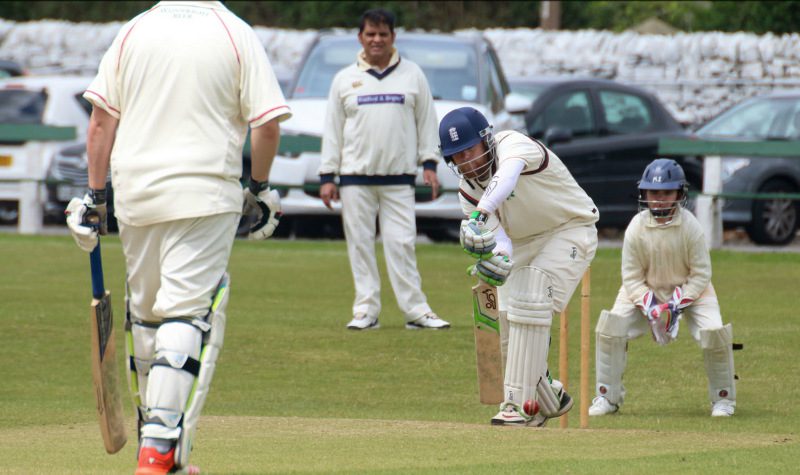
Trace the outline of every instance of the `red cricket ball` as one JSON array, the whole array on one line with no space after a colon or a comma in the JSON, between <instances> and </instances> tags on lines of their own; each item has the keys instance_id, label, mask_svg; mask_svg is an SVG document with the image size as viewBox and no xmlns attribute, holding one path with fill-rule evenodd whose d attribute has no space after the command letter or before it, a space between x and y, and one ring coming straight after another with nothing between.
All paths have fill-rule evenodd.
<instances>
[{"instance_id":1,"label":"red cricket ball","mask_svg":"<svg viewBox=\"0 0 800 475\"><path fill-rule=\"evenodd\" d=\"M522 408L525 413L531 417L535 415L539 412L539 405L537 401L528 399L530 400L525 401Z\"/></svg>"}]
</instances>

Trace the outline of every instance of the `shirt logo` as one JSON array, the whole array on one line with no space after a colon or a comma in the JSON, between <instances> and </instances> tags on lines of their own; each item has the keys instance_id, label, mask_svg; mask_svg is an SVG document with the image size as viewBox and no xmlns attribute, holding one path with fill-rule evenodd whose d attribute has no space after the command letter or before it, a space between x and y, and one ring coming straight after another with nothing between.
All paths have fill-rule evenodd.
<instances>
[{"instance_id":1,"label":"shirt logo","mask_svg":"<svg viewBox=\"0 0 800 475\"><path fill-rule=\"evenodd\" d=\"M458 133L456 127L452 127L448 130L451 141L452 142L457 142L459 139Z\"/></svg>"},{"instance_id":2,"label":"shirt logo","mask_svg":"<svg viewBox=\"0 0 800 475\"><path fill-rule=\"evenodd\" d=\"M352 88L357 88L362 86L363 85L362 81L354 81L352 84Z\"/></svg>"},{"instance_id":3,"label":"shirt logo","mask_svg":"<svg viewBox=\"0 0 800 475\"><path fill-rule=\"evenodd\" d=\"M404 104L404 94L373 94L371 95L361 95L357 97L357 104L360 105L383 104L383 103L398 104Z\"/></svg>"}]
</instances>

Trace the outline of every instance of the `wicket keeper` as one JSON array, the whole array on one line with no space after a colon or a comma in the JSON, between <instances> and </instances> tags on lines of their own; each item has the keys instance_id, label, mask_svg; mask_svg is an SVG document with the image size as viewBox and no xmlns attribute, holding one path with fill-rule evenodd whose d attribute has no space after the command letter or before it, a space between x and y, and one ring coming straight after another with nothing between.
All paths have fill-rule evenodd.
<instances>
[{"instance_id":1,"label":"wicket keeper","mask_svg":"<svg viewBox=\"0 0 800 475\"><path fill-rule=\"evenodd\" d=\"M622 254L622 283L612 310L602 311L596 329L596 396L589 410L589 416L600 416L617 412L624 401L625 389L621 379L627 362L627 342L648 332L659 345L666 345L677 338L680 321L685 317L688 332L702 348L708 380L708 393L711 403L711 417L733 416L736 403L731 324L723 325L718 300L711 280L711 263L703 232L696 218L685 208L688 186L683 169L675 160L661 158L655 160L647 166L638 185L640 212L632 219L625 233Z\"/></svg>"},{"instance_id":2,"label":"wicket keeper","mask_svg":"<svg viewBox=\"0 0 800 475\"><path fill-rule=\"evenodd\" d=\"M592 200L576 182L559 158L540 142L516 131L502 131L495 134L484 115L472 107L463 107L450 112L440 121L439 134L444 161L461 177L459 191L463 211L469 218L461 223L461 243L467 253L477 259L471 271L482 279L496 286L506 285L499 290L501 318L505 312L507 319L500 324L508 327L507 338L501 339L506 359L504 382L504 400L497 415L490 422L495 425L518 425L541 426L550 418L562 416L574 403L559 381L551 379L547 362L552 314L563 310L595 255L597 244L596 223L600 215Z\"/></svg>"}]
</instances>

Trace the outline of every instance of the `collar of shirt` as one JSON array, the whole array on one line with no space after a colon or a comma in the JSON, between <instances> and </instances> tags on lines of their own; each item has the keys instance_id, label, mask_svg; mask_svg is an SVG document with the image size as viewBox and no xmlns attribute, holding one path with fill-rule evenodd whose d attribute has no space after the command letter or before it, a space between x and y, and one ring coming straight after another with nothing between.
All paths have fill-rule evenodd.
<instances>
[{"instance_id":1,"label":"collar of shirt","mask_svg":"<svg viewBox=\"0 0 800 475\"><path fill-rule=\"evenodd\" d=\"M395 65L400 61L399 53L396 48L393 47L393 51L392 56L387 67L381 70L367 62L366 59L365 53L363 49L358 53L357 58L357 62L358 68L362 71L366 71L372 69L379 73L383 72Z\"/></svg>"},{"instance_id":2,"label":"collar of shirt","mask_svg":"<svg viewBox=\"0 0 800 475\"><path fill-rule=\"evenodd\" d=\"M663 224L659 224L655 219L648 211L644 211L647 213L647 219L645 219L645 226L651 228L659 228L679 226L681 225L683 212L684 208L680 207L677 209L673 218L669 223Z\"/></svg>"}]
</instances>

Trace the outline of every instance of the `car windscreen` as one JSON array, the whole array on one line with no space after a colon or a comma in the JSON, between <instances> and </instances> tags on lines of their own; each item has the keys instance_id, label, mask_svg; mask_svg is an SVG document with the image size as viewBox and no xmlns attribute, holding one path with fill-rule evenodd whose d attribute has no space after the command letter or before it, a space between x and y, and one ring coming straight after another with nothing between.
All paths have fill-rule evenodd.
<instances>
[{"instance_id":1,"label":"car windscreen","mask_svg":"<svg viewBox=\"0 0 800 475\"><path fill-rule=\"evenodd\" d=\"M43 116L47 96L45 92L13 89L4 89L0 91L0 123L5 124L42 124Z\"/></svg>"},{"instance_id":2,"label":"car windscreen","mask_svg":"<svg viewBox=\"0 0 800 475\"><path fill-rule=\"evenodd\" d=\"M794 140L800 139L800 99L783 97L779 98L764 98L751 100L734 107L713 120L698 130L697 134L701 136L716 137L731 137L753 139Z\"/></svg>"},{"instance_id":3,"label":"car windscreen","mask_svg":"<svg viewBox=\"0 0 800 475\"><path fill-rule=\"evenodd\" d=\"M402 58L407 58L421 67L427 77L434 99L438 99L474 102L478 100L478 77L476 51L470 44L417 40L404 40L398 39L396 45ZM293 98L327 97L333 77L337 72L346 66L355 63L356 54L362 48L355 38L352 42L346 41L320 42L311 53L302 69L292 95Z\"/></svg>"}]
</instances>

